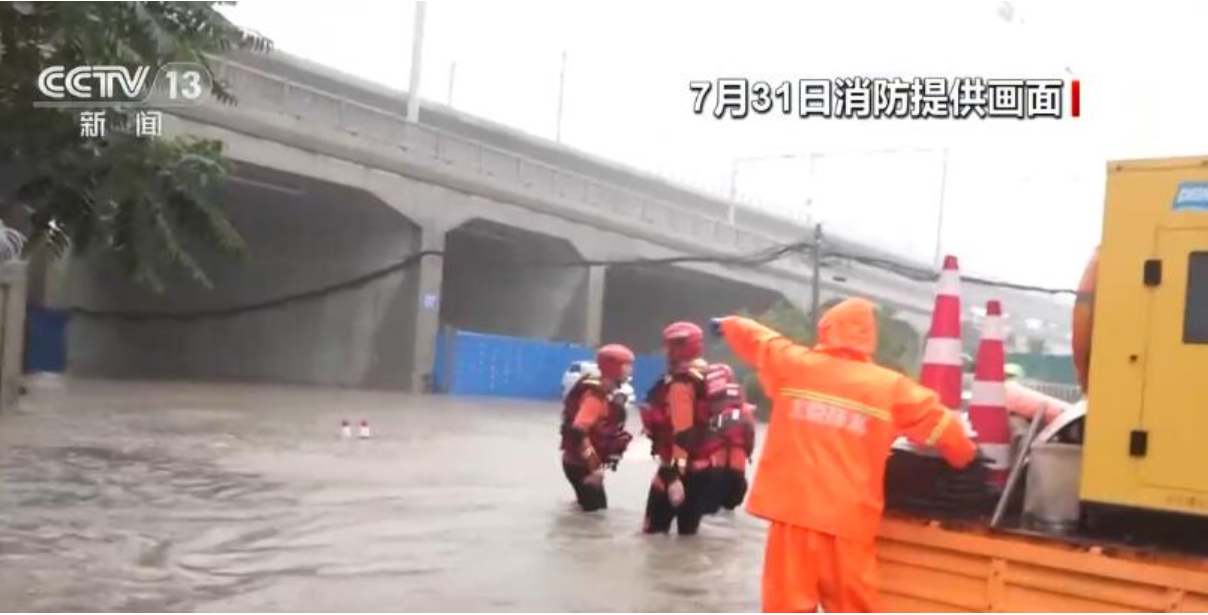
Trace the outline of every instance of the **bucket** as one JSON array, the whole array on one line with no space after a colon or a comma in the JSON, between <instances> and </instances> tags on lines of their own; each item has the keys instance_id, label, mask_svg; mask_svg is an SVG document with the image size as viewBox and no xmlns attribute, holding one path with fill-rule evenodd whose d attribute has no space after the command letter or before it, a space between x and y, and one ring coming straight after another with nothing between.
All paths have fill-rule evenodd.
<instances>
[{"instance_id":1,"label":"bucket","mask_svg":"<svg viewBox=\"0 0 1208 615\"><path fill-rule=\"evenodd\" d=\"M1079 489L1081 466L1082 446L1062 443L1037 443L1032 446L1028 471L1024 507L1025 518L1035 525L1045 530L1064 531L1076 529L1080 515Z\"/></svg>"}]
</instances>

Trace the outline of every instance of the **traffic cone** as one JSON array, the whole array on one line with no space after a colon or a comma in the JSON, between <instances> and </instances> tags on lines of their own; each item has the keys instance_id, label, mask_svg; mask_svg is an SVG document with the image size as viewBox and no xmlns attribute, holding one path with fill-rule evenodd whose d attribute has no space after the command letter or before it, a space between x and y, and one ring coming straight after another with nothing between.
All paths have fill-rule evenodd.
<instances>
[{"instance_id":1,"label":"traffic cone","mask_svg":"<svg viewBox=\"0 0 1208 615\"><path fill-rule=\"evenodd\" d=\"M344 419L341 423L341 437L345 439L351 438L352 434L352 429L350 424L348 420Z\"/></svg>"},{"instance_id":2,"label":"traffic cone","mask_svg":"<svg viewBox=\"0 0 1208 615\"><path fill-rule=\"evenodd\" d=\"M367 420L361 420L359 428L358 437L361 439L369 439L371 436L370 429Z\"/></svg>"},{"instance_id":3,"label":"traffic cone","mask_svg":"<svg viewBox=\"0 0 1208 615\"><path fill-rule=\"evenodd\" d=\"M1009 467L1009 449L1010 435L1008 413L1006 405L1004 329L1000 302L992 300L986 304L986 316L977 355L968 415L982 452L989 460L990 484L1001 488L1005 483Z\"/></svg>"},{"instance_id":4,"label":"traffic cone","mask_svg":"<svg viewBox=\"0 0 1208 615\"><path fill-rule=\"evenodd\" d=\"M925 343L920 382L937 393L945 407L956 409L960 408L962 385L962 366L960 286L960 278L957 257L949 255L945 257L943 268L940 274L930 329Z\"/></svg>"}]
</instances>

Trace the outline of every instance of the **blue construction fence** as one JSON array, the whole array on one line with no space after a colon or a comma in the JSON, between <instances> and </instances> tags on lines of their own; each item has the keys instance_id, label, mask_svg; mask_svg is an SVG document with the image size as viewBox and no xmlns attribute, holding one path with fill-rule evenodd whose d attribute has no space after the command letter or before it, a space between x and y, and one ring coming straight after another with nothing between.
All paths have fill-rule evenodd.
<instances>
[{"instance_id":1,"label":"blue construction fence","mask_svg":"<svg viewBox=\"0 0 1208 615\"><path fill-rule=\"evenodd\" d=\"M595 350L581 345L462 331L445 328L438 335L433 381L437 390L448 394L540 399L560 399L563 375L573 361L594 360ZM639 397L661 376L665 367L664 358L654 355L639 355L635 360L633 385Z\"/></svg>"},{"instance_id":2,"label":"blue construction fence","mask_svg":"<svg viewBox=\"0 0 1208 615\"><path fill-rule=\"evenodd\" d=\"M68 316L65 312L29 304L26 311L25 354L24 368L26 372L63 372L66 364L66 335Z\"/></svg>"}]
</instances>

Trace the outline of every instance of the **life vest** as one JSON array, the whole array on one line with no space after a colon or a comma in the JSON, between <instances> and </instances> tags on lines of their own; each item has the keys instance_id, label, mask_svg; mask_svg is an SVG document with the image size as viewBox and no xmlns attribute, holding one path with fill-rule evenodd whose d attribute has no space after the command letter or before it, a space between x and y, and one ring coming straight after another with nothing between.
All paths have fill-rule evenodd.
<instances>
[{"instance_id":1,"label":"life vest","mask_svg":"<svg viewBox=\"0 0 1208 615\"><path fill-rule=\"evenodd\" d=\"M709 404L711 428L718 435L717 446L743 448L748 458L753 454L755 430L754 406L746 402L742 385L734 376L731 370L711 365L706 374L706 398Z\"/></svg>"},{"instance_id":2,"label":"life vest","mask_svg":"<svg viewBox=\"0 0 1208 615\"><path fill-rule=\"evenodd\" d=\"M726 445L731 447L743 449L748 460L753 454L755 443L755 428L756 422L754 414L755 405L747 403L743 403L736 420L727 423L723 428L723 434Z\"/></svg>"},{"instance_id":3,"label":"life vest","mask_svg":"<svg viewBox=\"0 0 1208 615\"><path fill-rule=\"evenodd\" d=\"M673 431L669 409L666 405L656 405L650 401L653 396L654 388L647 394L647 403L641 406L640 412L643 428L643 433L651 442L651 457L657 457L664 463L670 462L673 451Z\"/></svg>"},{"instance_id":4,"label":"life vest","mask_svg":"<svg viewBox=\"0 0 1208 615\"><path fill-rule=\"evenodd\" d=\"M653 385L647 394L646 403L641 409L644 434L652 441L652 454L665 462L670 460L676 443L667 396L671 385L677 382L686 382L692 386L694 393L693 427L681 435L678 444L688 452L690 459L707 457L725 445L727 432L742 420L745 401L740 384L734 379L732 370L721 364L712 364L700 369L692 368L667 374Z\"/></svg>"},{"instance_id":5,"label":"life vest","mask_svg":"<svg viewBox=\"0 0 1208 615\"><path fill-rule=\"evenodd\" d=\"M606 390L603 386L598 372L589 372L579 379L569 392L564 400L561 429L561 450L572 455L578 454L583 435L574 428L574 422L584 395L594 395L606 401L608 408L607 417L590 427L586 435L597 455L603 462L615 464L622 456L633 436L625 430L626 417L625 400L620 396Z\"/></svg>"}]
</instances>

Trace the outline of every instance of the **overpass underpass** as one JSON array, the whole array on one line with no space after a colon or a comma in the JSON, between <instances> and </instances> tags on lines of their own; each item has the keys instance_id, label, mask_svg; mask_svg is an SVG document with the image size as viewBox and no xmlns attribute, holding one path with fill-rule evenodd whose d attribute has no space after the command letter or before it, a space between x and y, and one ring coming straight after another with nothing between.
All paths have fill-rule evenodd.
<instances>
[{"instance_id":1,"label":"overpass underpass","mask_svg":"<svg viewBox=\"0 0 1208 615\"><path fill-rule=\"evenodd\" d=\"M637 352L655 352L660 349L661 331L666 325L679 320L687 320L703 325L712 317L742 312L761 313L785 298L778 292L677 266L611 266L605 274L602 336L605 341L627 344Z\"/></svg>"},{"instance_id":2,"label":"overpass underpass","mask_svg":"<svg viewBox=\"0 0 1208 615\"><path fill-rule=\"evenodd\" d=\"M248 245L242 260L205 252L198 258L211 279L213 289L173 275L160 296L132 282L106 259L91 255L71 260L66 286L66 304L104 312L174 314L177 319L73 315L68 328L68 370L72 373L107 377L269 381L380 388L404 388L414 360L414 324L420 301L413 267L382 277L358 287L272 307L216 316L209 312L254 305L346 281L400 261L420 248L420 229L415 223L364 191L248 165L240 165L233 181L224 186L217 198Z\"/></svg>"},{"instance_id":3,"label":"overpass underpass","mask_svg":"<svg viewBox=\"0 0 1208 615\"><path fill-rule=\"evenodd\" d=\"M592 336L588 330L589 268L553 265L574 263L582 260L580 253L567 240L476 218L446 233L442 291L441 323L463 330L531 338L592 344Z\"/></svg>"},{"instance_id":4,"label":"overpass underpass","mask_svg":"<svg viewBox=\"0 0 1208 615\"><path fill-rule=\"evenodd\" d=\"M436 331L441 324L472 331L596 345L602 342L624 342L640 352L656 351L662 327L675 320L705 321L712 316L743 311L760 313L781 300L804 306L807 287L787 282L780 288L761 270L665 265L575 265L587 258L612 262L635 258L633 240L605 232L587 233L537 217L502 214L504 223L476 217L450 227L422 221L399 212L407 207L439 211L468 209L467 203L440 192L395 190L393 201L350 186L244 163L219 198L248 243L249 253L240 261L203 254L202 263L214 282L214 289L175 279L162 297L130 282L106 260L90 257L72 259L64 305L109 312L185 315L250 306L339 284L391 266L425 249L442 251L412 267L316 298L219 317L114 319L80 315L72 318L68 333L68 371L107 377L286 382L392 389L421 387L431 366ZM504 212L503 205L490 203L489 211Z\"/></svg>"},{"instance_id":5,"label":"overpass underpass","mask_svg":"<svg viewBox=\"0 0 1208 615\"><path fill-rule=\"evenodd\" d=\"M475 217L452 228L420 223L399 211L399 205L357 188L242 162L217 198L248 244L248 253L240 260L203 252L198 258L213 282L213 289L173 276L164 295L157 295L132 282L107 259L94 255L72 258L57 304L105 313L100 316L77 313L70 319L67 344L69 373L101 377L303 383L386 389L419 387L429 371L436 327L441 323L467 330L595 345L609 340L628 343L641 352L657 349L660 328L674 319L702 321L714 314L765 310L782 295L729 278L680 267L577 265L588 255L597 260L626 260L627 247L604 255L597 244L612 241L593 234L569 238ZM423 249L441 250L444 255L424 258L420 267L409 267L354 287L268 307L264 303L330 287L401 262ZM442 208L446 204L421 190L396 196L424 208Z\"/></svg>"}]
</instances>

